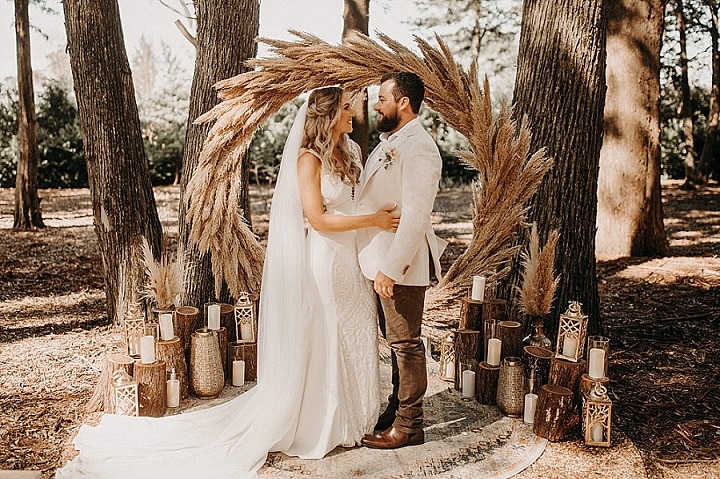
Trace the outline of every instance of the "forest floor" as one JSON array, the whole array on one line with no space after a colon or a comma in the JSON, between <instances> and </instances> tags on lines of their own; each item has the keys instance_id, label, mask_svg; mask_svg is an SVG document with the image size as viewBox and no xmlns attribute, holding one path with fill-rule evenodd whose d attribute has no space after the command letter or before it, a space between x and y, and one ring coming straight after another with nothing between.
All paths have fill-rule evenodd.
<instances>
[{"instance_id":1,"label":"forest floor","mask_svg":"<svg viewBox=\"0 0 720 479\"><path fill-rule=\"evenodd\" d=\"M663 183L665 226L671 247L669 256L661 258L632 258L598 263L602 332L611 339L610 375L614 434L628 440L640 452L648 478L720 478L720 187L716 183L697 191L683 191L677 181ZM91 203L88 190L41 190L43 216L48 228L34 232L12 232L13 190L0 189L0 469L40 469L47 478L68 459L68 445L81 423L98 419L84 409L99 375L99 368L106 351L122 349L122 334L106 320L102 266L92 225ZM471 236L471 192L467 189L453 189L440 192L435 208L439 234L450 241L443 267L462 253ZM157 208L166 231L177 236L178 187L156 187ZM261 237L265 236L270 191L254 188L252 198L254 230ZM520 476L561 478L588 477L588 470L581 474L550 472L537 468ZM571 449L550 445L546 454L567 454Z\"/></svg>"}]
</instances>

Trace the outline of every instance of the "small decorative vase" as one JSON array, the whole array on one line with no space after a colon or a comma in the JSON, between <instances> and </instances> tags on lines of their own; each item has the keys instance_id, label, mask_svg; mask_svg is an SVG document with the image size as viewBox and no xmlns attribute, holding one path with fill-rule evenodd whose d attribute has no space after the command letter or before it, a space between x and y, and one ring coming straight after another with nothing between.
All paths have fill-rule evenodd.
<instances>
[{"instance_id":1,"label":"small decorative vase","mask_svg":"<svg viewBox=\"0 0 720 479\"><path fill-rule=\"evenodd\" d=\"M192 389L197 397L203 399L208 399L217 397L223 389L224 383L224 373L218 339L215 331L204 329L197 329L191 337L190 372Z\"/></svg>"},{"instance_id":2,"label":"small decorative vase","mask_svg":"<svg viewBox=\"0 0 720 479\"><path fill-rule=\"evenodd\" d=\"M538 346L552 351L552 343L548 337L544 333L543 324L544 326L544 316L541 315L526 316L532 319L533 331L531 334L523 339L523 346Z\"/></svg>"},{"instance_id":3,"label":"small decorative vase","mask_svg":"<svg viewBox=\"0 0 720 479\"><path fill-rule=\"evenodd\" d=\"M522 415L524 406L524 371L521 359L517 357L506 357L501 363L499 372L496 403L499 408L503 413L510 417L519 417Z\"/></svg>"}]
</instances>

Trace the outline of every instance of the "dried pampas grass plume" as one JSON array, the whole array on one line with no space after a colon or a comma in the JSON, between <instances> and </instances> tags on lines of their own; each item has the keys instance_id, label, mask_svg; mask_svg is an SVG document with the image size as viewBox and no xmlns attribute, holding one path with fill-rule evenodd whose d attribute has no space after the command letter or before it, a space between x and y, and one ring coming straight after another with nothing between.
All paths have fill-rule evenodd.
<instances>
[{"instance_id":1,"label":"dried pampas grass plume","mask_svg":"<svg viewBox=\"0 0 720 479\"><path fill-rule=\"evenodd\" d=\"M183 281L184 277L182 268L179 261L170 261L165 247L164 247L159 261L156 261L149 243L145 237L142 237L142 248L143 256L147 277L147 281L144 285L142 293L142 298L147 298L152 300L157 308L164 310L170 309L175 306L178 298L183 291Z\"/></svg>"},{"instance_id":2,"label":"dried pampas grass plume","mask_svg":"<svg viewBox=\"0 0 720 479\"><path fill-rule=\"evenodd\" d=\"M559 230L553 230L550 234L544 248L540 248L536 223L532 224L529 246L526 252L521 253L521 259L524 270L521 274L520 299L520 310L528 316L544 316L550 313L560 276L554 276L555 251L559 238Z\"/></svg>"},{"instance_id":3,"label":"dried pampas grass plume","mask_svg":"<svg viewBox=\"0 0 720 479\"><path fill-rule=\"evenodd\" d=\"M291 30L297 41L261 39L275 56L248 61L254 70L217 83L218 95L222 102L197 119L195 123L214 122L199 158L198 166L185 191L188 203L187 220L190 225L190 240L204 253L210 251L213 270L218 281L224 277L233 297L259 284L262 268L262 250L238 211L239 179L242 158L256 129L285 103L308 90L341 83L347 91L358 91L367 86L378 83L383 74L395 71L413 71L421 77L426 87L426 103L469 140L471 149L460 153L462 159L478 171L478 188L475 193L475 232L469 249L450 270L435 292L435 297L457 296L473 275L484 273L492 283L508 273L507 266L518 250L510 244L525 219L525 203L534 192L551 163L542 151L529 155L530 132L524 123L518 126L510 119L511 109L503 107L496 119L492 110L488 82L480 83L476 63L467 72L455 61L445 44L437 36L438 49L420 38L415 39L419 55L386 35L378 35L383 46L364 35L354 34L342 45L331 45L312 35Z\"/></svg>"}]
</instances>

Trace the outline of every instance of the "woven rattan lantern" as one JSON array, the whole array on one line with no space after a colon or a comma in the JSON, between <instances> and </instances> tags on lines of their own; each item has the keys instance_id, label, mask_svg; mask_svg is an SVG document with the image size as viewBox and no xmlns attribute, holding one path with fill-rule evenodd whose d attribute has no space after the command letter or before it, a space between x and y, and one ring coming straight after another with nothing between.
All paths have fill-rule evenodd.
<instances>
[{"instance_id":1,"label":"woven rattan lantern","mask_svg":"<svg viewBox=\"0 0 720 479\"><path fill-rule=\"evenodd\" d=\"M140 358L140 338L144 335L145 317L142 311L136 307L130 307L124 317L124 334L127 354L134 358Z\"/></svg>"},{"instance_id":2,"label":"woven rattan lantern","mask_svg":"<svg viewBox=\"0 0 720 479\"><path fill-rule=\"evenodd\" d=\"M248 292L242 292L239 297L234 306L235 329L237 341L242 342L253 342L256 340L254 307L252 299Z\"/></svg>"},{"instance_id":3,"label":"woven rattan lantern","mask_svg":"<svg viewBox=\"0 0 720 479\"><path fill-rule=\"evenodd\" d=\"M449 332L443 339L441 345L441 350L439 370L439 375L442 380L449 381L454 381L455 377L455 336L453 332Z\"/></svg>"},{"instance_id":4,"label":"woven rattan lantern","mask_svg":"<svg viewBox=\"0 0 720 479\"><path fill-rule=\"evenodd\" d=\"M588 316L583 314L580 303L576 301L571 301L566 312L560 315L559 327L556 345L556 350L555 357L575 362L582 358L583 354L587 330Z\"/></svg>"},{"instance_id":5,"label":"woven rattan lantern","mask_svg":"<svg viewBox=\"0 0 720 479\"><path fill-rule=\"evenodd\" d=\"M113 374L114 406L114 413L119 415L134 416L139 416L138 384L125 370L118 370Z\"/></svg>"},{"instance_id":6,"label":"woven rattan lantern","mask_svg":"<svg viewBox=\"0 0 720 479\"><path fill-rule=\"evenodd\" d=\"M612 402L608 397L607 390L600 382L596 382L588 396L584 398L583 415L583 421L582 425L585 444L589 446L600 446L609 447L611 442L611 422Z\"/></svg>"}]
</instances>

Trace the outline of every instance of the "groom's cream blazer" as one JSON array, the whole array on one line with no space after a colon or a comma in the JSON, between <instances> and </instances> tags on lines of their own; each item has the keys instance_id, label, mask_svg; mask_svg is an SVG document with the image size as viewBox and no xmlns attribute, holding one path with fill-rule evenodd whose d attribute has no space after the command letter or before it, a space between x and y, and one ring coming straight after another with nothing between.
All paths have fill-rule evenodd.
<instances>
[{"instance_id":1,"label":"groom's cream blazer","mask_svg":"<svg viewBox=\"0 0 720 479\"><path fill-rule=\"evenodd\" d=\"M380 270L398 284L410 286L428 286L430 282L430 259L434 262L436 276L440 279L441 275L439 258L447 242L435 236L431 222L431 216L442 168L442 160L435 142L417 118L386 139L386 134L381 135L381 142L370 155L362 175L358 195L357 214L371 214L386 206L396 204L401 216L399 227L395 233L375 228L359 229L356 233L360 266L364 275L373 281Z\"/></svg>"}]
</instances>

